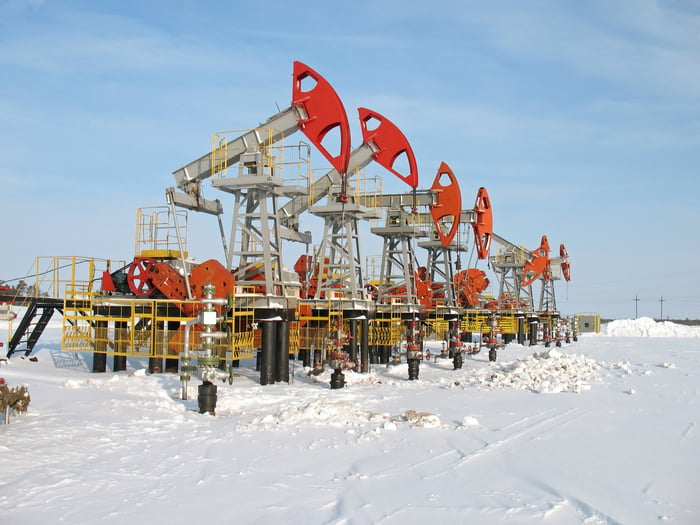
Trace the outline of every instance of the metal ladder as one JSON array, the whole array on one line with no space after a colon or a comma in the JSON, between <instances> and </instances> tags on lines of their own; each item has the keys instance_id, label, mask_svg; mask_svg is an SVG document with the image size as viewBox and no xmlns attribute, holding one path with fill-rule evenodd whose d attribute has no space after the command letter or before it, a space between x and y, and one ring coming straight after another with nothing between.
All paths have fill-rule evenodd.
<instances>
[{"instance_id":1,"label":"metal ladder","mask_svg":"<svg viewBox=\"0 0 700 525\"><path fill-rule=\"evenodd\" d=\"M44 330L51 319L55 310L62 311L63 307L63 300L52 298L30 298L27 304L27 309L11 339L8 344L7 358L10 358L14 353L18 351L18 347L24 343L27 347L24 351L25 356L29 356L43 333Z\"/></svg>"}]
</instances>

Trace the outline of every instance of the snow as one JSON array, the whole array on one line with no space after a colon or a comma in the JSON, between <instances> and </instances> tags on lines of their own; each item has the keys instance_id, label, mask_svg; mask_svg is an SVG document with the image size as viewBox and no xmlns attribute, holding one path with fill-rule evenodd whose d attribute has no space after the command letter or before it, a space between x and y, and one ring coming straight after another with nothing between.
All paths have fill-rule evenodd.
<instances>
[{"instance_id":1,"label":"snow","mask_svg":"<svg viewBox=\"0 0 700 525\"><path fill-rule=\"evenodd\" d=\"M450 360L435 357L421 364L419 381L407 381L407 365L373 365L370 374L346 373L346 388L329 390L330 372L310 377L295 360L290 383L261 386L251 360L243 362L233 385L219 384L216 417L197 413L197 381L191 381L188 402L180 399L180 381L175 374L147 374L145 362L131 358L127 372L90 374L90 355L60 352L60 331L55 323L37 347L38 363L16 357L0 365L0 375L12 386L27 384L32 398L28 411L0 428L0 513L2 524L67 523L73 524L184 523L207 520L226 523L358 524L367 523L520 523L585 524L700 523L700 503L696 495L700 477L700 440L698 398L700 367L699 328L640 319L610 322L599 334L586 334L562 348L511 344L499 351L498 362L490 363L485 352L465 357L463 369L454 371Z\"/></svg>"},{"instance_id":2,"label":"snow","mask_svg":"<svg viewBox=\"0 0 700 525\"><path fill-rule=\"evenodd\" d=\"M644 317L634 320L617 320L603 325L601 332L605 335L627 337L700 337L700 329L695 326L686 326L667 321L662 322L658 322L648 317Z\"/></svg>"}]
</instances>

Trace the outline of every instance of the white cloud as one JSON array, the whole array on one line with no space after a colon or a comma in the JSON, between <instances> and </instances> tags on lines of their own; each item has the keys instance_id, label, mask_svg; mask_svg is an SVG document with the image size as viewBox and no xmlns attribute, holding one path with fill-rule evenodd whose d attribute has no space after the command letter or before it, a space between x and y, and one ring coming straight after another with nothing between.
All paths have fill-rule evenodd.
<instances>
[{"instance_id":1,"label":"white cloud","mask_svg":"<svg viewBox=\"0 0 700 525\"><path fill-rule=\"evenodd\" d=\"M697 72L700 61L700 17L658 7L653 1L634 1L570 3L550 2L528 3L514 2L506 9L465 10L460 15L474 30L480 32L493 47L510 56L552 63L586 75L633 87L641 91L648 89L660 93L673 93L686 96L700 95L700 77Z\"/></svg>"},{"instance_id":2,"label":"white cloud","mask_svg":"<svg viewBox=\"0 0 700 525\"><path fill-rule=\"evenodd\" d=\"M237 58L229 52L225 53L192 38L168 33L134 19L121 16L66 9L58 12L50 11L41 18L17 21L0 41L0 64L32 69L54 74L92 74L100 72L119 73L131 72L154 73L169 69L181 70L183 75L193 75L221 66L225 58L227 64L235 64Z\"/></svg>"}]
</instances>

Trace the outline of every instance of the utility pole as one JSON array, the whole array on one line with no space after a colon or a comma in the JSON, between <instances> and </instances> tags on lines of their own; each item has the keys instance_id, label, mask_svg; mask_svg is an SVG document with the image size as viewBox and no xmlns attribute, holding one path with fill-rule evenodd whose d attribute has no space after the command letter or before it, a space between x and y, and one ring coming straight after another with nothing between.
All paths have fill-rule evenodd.
<instances>
[{"instance_id":1,"label":"utility pole","mask_svg":"<svg viewBox=\"0 0 700 525\"><path fill-rule=\"evenodd\" d=\"M664 299L662 295L659 301L660 303L660 320L663 321L663 305Z\"/></svg>"},{"instance_id":2,"label":"utility pole","mask_svg":"<svg viewBox=\"0 0 700 525\"><path fill-rule=\"evenodd\" d=\"M635 302L635 319L637 319L638 315L638 303L640 299L638 297L636 293L634 300Z\"/></svg>"}]
</instances>

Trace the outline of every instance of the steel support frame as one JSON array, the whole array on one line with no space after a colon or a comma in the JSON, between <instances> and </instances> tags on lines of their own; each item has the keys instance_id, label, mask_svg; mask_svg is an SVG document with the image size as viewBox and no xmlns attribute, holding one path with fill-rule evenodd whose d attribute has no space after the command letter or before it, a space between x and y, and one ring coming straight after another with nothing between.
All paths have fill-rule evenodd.
<instances>
[{"instance_id":1,"label":"steel support frame","mask_svg":"<svg viewBox=\"0 0 700 525\"><path fill-rule=\"evenodd\" d=\"M264 157L261 152L249 153L250 162L240 162L238 177L217 179L212 182L214 186L234 195L234 204L226 266L231 270L235 270L236 286L245 287L253 287L265 285L265 295L286 296L285 283L282 276L281 239L277 201L280 187L284 184L282 180L271 175L270 165L264 161ZM258 272L264 276L263 281L251 278Z\"/></svg>"},{"instance_id":2,"label":"steel support frame","mask_svg":"<svg viewBox=\"0 0 700 525\"><path fill-rule=\"evenodd\" d=\"M340 294L345 299L356 301L365 301L364 278L362 272L358 231L359 216L357 212L343 210L341 205L337 213L324 212L324 234L315 258L319 266L319 276L328 276L319 280L315 299L333 298L334 294Z\"/></svg>"}]
</instances>

